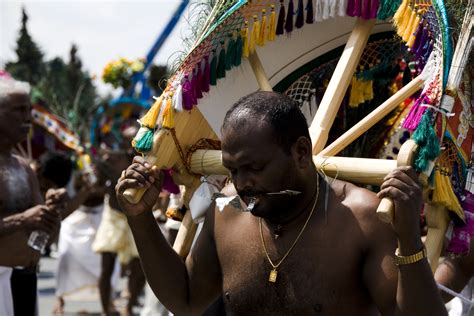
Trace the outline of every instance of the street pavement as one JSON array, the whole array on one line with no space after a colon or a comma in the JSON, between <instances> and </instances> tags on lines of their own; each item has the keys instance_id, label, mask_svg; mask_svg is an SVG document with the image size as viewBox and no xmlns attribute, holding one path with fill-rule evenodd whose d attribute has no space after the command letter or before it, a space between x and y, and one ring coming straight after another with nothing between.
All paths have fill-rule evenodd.
<instances>
[{"instance_id":1,"label":"street pavement","mask_svg":"<svg viewBox=\"0 0 474 316\"><path fill-rule=\"evenodd\" d=\"M39 316L46 316L53 315L53 310L56 302L55 291L55 279L56 259L48 257L42 257L40 263L40 271L38 279ZM101 309L99 297L97 289L92 289L89 291L84 291L78 294L65 297L64 316L88 315L93 316L99 316L101 313ZM125 307L125 300L119 298L114 301L117 310L120 311ZM119 289L125 288L126 284L126 279L121 278L119 284ZM134 307L134 315L139 315L140 307ZM144 301L142 297L140 301Z\"/></svg>"}]
</instances>

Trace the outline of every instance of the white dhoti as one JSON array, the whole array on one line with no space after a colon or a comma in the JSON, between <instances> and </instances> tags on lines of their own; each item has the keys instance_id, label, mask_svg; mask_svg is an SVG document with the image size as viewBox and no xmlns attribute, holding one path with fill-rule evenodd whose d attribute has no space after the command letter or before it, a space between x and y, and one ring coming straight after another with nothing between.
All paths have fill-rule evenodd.
<instances>
[{"instance_id":1,"label":"white dhoti","mask_svg":"<svg viewBox=\"0 0 474 316\"><path fill-rule=\"evenodd\" d=\"M11 290L10 279L12 271L12 268L0 266L0 315L10 316L14 316L13 309L13 303Z\"/></svg>"},{"instance_id":2,"label":"white dhoti","mask_svg":"<svg viewBox=\"0 0 474 316\"><path fill-rule=\"evenodd\" d=\"M62 296L89 287L96 287L101 269L101 256L92 250L92 244L95 239L97 230L101 221L103 206L90 207L82 206L75 211L62 222L58 245L58 255L56 296Z\"/></svg>"},{"instance_id":3,"label":"white dhoti","mask_svg":"<svg viewBox=\"0 0 474 316\"><path fill-rule=\"evenodd\" d=\"M101 222L94 242L92 247L95 252L106 252L117 253L120 263L125 264L129 263L132 258L139 257L137 249L130 229L126 217L123 213L111 208L106 198Z\"/></svg>"}]
</instances>

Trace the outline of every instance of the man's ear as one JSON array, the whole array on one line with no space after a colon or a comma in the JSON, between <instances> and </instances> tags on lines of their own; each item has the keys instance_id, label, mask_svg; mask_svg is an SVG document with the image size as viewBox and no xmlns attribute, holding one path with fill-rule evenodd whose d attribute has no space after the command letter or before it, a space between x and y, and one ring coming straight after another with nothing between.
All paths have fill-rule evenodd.
<instances>
[{"instance_id":1,"label":"man's ear","mask_svg":"<svg viewBox=\"0 0 474 316\"><path fill-rule=\"evenodd\" d=\"M292 146L292 154L298 167L304 169L305 169L312 164L312 146L311 141L307 137L301 136L300 136Z\"/></svg>"}]
</instances>

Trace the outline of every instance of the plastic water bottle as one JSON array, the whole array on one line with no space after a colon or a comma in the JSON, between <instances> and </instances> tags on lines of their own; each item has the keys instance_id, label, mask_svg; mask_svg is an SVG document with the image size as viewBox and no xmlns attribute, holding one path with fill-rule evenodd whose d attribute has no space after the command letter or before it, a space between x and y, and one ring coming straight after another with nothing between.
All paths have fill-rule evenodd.
<instances>
[{"instance_id":1,"label":"plastic water bottle","mask_svg":"<svg viewBox=\"0 0 474 316\"><path fill-rule=\"evenodd\" d=\"M43 231L33 231L30 235L28 241L28 245L32 248L38 251L42 254L44 253L47 244L49 239L49 234Z\"/></svg>"}]
</instances>

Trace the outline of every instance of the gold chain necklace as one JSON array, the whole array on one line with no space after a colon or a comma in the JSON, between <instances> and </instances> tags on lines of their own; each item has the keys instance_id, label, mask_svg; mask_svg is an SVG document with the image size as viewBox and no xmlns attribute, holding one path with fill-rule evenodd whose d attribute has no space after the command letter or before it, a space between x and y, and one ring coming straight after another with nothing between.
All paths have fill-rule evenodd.
<instances>
[{"instance_id":1,"label":"gold chain necklace","mask_svg":"<svg viewBox=\"0 0 474 316\"><path fill-rule=\"evenodd\" d=\"M272 269L270 272L268 281L274 283L276 282L278 272L277 270L284 261L288 256L295 246L299 240L308 224L313 214L318 200L319 194L319 174L317 177L317 190L315 200L311 211L302 228L291 246L277 264L274 264L270 257L266 247L265 241L263 235L262 222L262 218L259 218L260 235L264 252L268 261L272 267Z\"/></svg>"}]
</instances>

